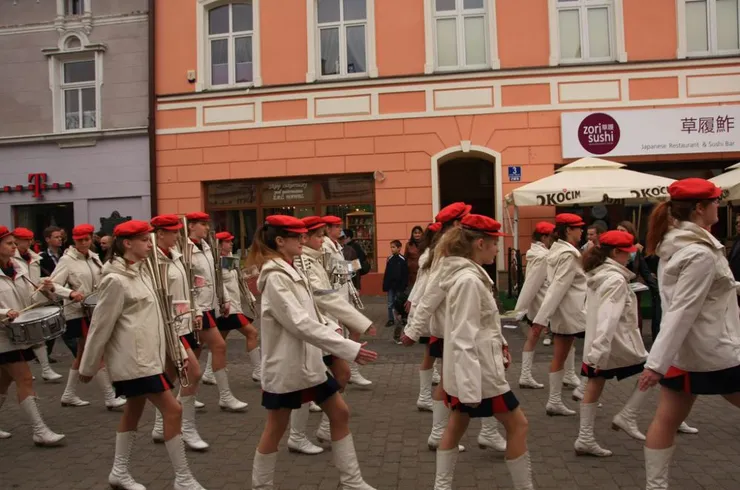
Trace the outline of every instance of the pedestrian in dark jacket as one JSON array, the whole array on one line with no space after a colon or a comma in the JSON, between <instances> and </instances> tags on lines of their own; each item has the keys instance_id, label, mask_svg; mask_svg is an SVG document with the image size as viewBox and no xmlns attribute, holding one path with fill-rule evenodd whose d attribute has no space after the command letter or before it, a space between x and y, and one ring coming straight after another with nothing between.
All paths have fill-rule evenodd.
<instances>
[{"instance_id":1,"label":"pedestrian in dark jacket","mask_svg":"<svg viewBox=\"0 0 740 490\"><path fill-rule=\"evenodd\" d=\"M408 266L404 257L401 253L402 243L398 240L391 241L391 250L392 254L388 257L383 280L383 291L387 293L388 320L387 327L395 325L394 305L397 297L403 293L407 286L408 282Z\"/></svg>"}]
</instances>

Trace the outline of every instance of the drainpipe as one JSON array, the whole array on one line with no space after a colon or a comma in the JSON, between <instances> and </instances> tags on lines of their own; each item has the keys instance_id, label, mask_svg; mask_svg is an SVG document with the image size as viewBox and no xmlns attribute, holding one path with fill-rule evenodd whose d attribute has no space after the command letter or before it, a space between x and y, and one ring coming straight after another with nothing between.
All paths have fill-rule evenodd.
<instances>
[{"instance_id":1,"label":"drainpipe","mask_svg":"<svg viewBox=\"0 0 740 490\"><path fill-rule=\"evenodd\" d=\"M149 147L150 183L150 198L151 216L157 216L157 183L156 160L156 123L155 119L156 111L156 104L155 63L155 4L156 0L149 0L148 5L149 10L148 15L149 27L148 32L149 42L148 51L149 55L148 60L148 83L149 106L148 125Z\"/></svg>"}]
</instances>

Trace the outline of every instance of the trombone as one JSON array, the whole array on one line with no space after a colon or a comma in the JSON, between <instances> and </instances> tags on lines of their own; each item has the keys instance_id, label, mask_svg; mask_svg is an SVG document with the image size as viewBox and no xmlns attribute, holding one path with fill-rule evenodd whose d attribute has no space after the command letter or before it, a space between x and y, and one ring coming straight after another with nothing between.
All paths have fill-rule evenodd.
<instances>
[{"instance_id":1,"label":"trombone","mask_svg":"<svg viewBox=\"0 0 740 490\"><path fill-rule=\"evenodd\" d=\"M234 256L222 256L220 259L220 267L229 271L235 270L237 274L237 282L240 294L247 302L247 305L252 312L256 315L257 314L256 303L256 299L249 289L245 280L244 275L239 265L239 258Z\"/></svg>"},{"instance_id":2,"label":"trombone","mask_svg":"<svg viewBox=\"0 0 740 490\"><path fill-rule=\"evenodd\" d=\"M220 310L222 315L225 308L225 292L223 276L223 271L221 266L220 241L215 238L215 233L210 230L208 237L208 244L211 249L211 251L214 267L214 288Z\"/></svg>"},{"instance_id":3,"label":"trombone","mask_svg":"<svg viewBox=\"0 0 740 490\"><path fill-rule=\"evenodd\" d=\"M194 275L192 265L192 260L194 244L189 241L188 234L188 227L187 218L182 217L183 227L178 237L178 247L182 256L183 264L187 274L187 279L188 299L190 307L191 323L193 331L196 341L199 341L198 331L200 330L196 323L196 311L195 296Z\"/></svg>"},{"instance_id":4,"label":"trombone","mask_svg":"<svg viewBox=\"0 0 740 490\"><path fill-rule=\"evenodd\" d=\"M181 349L180 339L176 330L176 324L178 323L179 317L174 314L172 296L169 291L168 282L168 264L160 262L157 250L157 245L156 234L152 232L151 237L153 246L146 261L146 266L154 285L157 300L165 326L164 331L166 343L166 350L168 355L175 365L181 386L186 387L190 386L188 375Z\"/></svg>"}]
</instances>

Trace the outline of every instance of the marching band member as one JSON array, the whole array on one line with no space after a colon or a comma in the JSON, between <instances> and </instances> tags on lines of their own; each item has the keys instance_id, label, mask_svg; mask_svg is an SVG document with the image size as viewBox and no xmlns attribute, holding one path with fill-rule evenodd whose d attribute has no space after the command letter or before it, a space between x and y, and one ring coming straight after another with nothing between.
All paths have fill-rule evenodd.
<instances>
[{"instance_id":1,"label":"marching band member","mask_svg":"<svg viewBox=\"0 0 740 490\"><path fill-rule=\"evenodd\" d=\"M336 261L344 262L345 260L339 240L342 230L342 219L336 216L329 215L321 218L326 225L326 232L322 248L324 252L328 252L331 258L329 262ZM351 375L349 381L350 384L354 384L361 387L366 387L372 384L372 381L368 380L360 373L358 364L354 362L350 362ZM350 330L348 333L350 339L359 342L361 334ZM349 290L350 284L345 284L341 289L346 292L347 297L349 298ZM324 266L331 267L331 263Z\"/></svg>"},{"instance_id":2,"label":"marching band member","mask_svg":"<svg viewBox=\"0 0 740 490\"><path fill-rule=\"evenodd\" d=\"M647 356L640 331L637 310L639 302L628 284L636 275L625 267L636 248L632 234L615 230L602 233L597 244L583 254L583 268L588 278L587 287L587 314L582 373L588 379L580 407L580 430L574 447L577 454L604 457L612 456L612 452L599 446L594 437L594 425L597 409L597 404L607 379L621 380L641 373ZM635 389L622 411L615 416L612 422L613 429L621 429L635 439L645 440L637 426L637 416L646 396L645 392Z\"/></svg>"},{"instance_id":3,"label":"marching band member","mask_svg":"<svg viewBox=\"0 0 740 490\"><path fill-rule=\"evenodd\" d=\"M573 355L573 340L584 336L586 321L585 303L586 299L586 278L581 263L581 254L577 247L582 237L585 224L580 216L568 213L557 214L554 233L556 240L550 249L547 260L547 278L549 286L538 312L533 321L532 328L542 330L550 323L549 329L554 335L554 351L550 367L549 382L549 397L546 407L547 415L573 416L577 413L569 408L562 402L562 392L565 364L570 362L569 357Z\"/></svg>"},{"instance_id":4,"label":"marching band member","mask_svg":"<svg viewBox=\"0 0 740 490\"><path fill-rule=\"evenodd\" d=\"M30 246L33 241L34 237L33 231L25 228L15 228L12 233L16 240L17 249L14 258L25 275L35 284L39 285L41 281L40 255L31 250ZM45 381L52 382L59 381L63 376L55 372L50 366L46 344L43 343L33 347L33 351L42 369L42 377Z\"/></svg>"},{"instance_id":5,"label":"marching band member","mask_svg":"<svg viewBox=\"0 0 740 490\"><path fill-rule=\"evenodd\" d=\"M89 382L97 371L103 357L109 367L117 395L126 397L127 401L116 435L114 464L108 479L112 487L127 490L145 490L144 486L137 483L130 474L128 467L138 425L147 399L163 413L165 444L175 472L174 490L204 490L189 471L181 434L181 421L182 409L171 392L173 385L166 373L167 344L164 340L164 319L155 290L154 281L142 267L152 248L150 233L152 229L147 222L133 220L118 225L114 230L114 240L109 261L105 264L97 305L93 314L86 348L83 354L79 378L84 383ZM179 345L186 367L188 356L183 346Z\"/></svg>"},{"instance_id":6,"label":"marching band member","mask_svg":"<svg viewBox=\"0 0 740 490\"><path fill-rule=\"evenodd\" d=\"M267 422L255 454L252 475L252 489L272 490L279 441L287 428L292 410L297 409L310 400L316 401L330 418L333 460L340 474L340 489L375 490L362 479L351 433L348 426L349 410L339 391L340 387L335 379L327 373L322 358L322 348L347 361L356 361L362 364L375 360L378 354L364 349L363 345L345 338L320 320L320 315L313 302L310 283L306 277L293 266L294 259L302 254L301 235L308 231L301 220L289 216L273 215L257 230L248 257L248 264L256 266L261 270L257 285L261 292L262 370L262 404L268 411Z\"/></svg>"},{"instance_id":7,"label":"marching band member","mask_svg":"<svg viewBox=\"0 0 740 490\"><path fill-rule=\"evenodd\" d=\"M241 268L228 270L223 268L224 286L230 299L230 308L229 315L217 318L217 323L220 334L225 340L231 330L236 330L246 338L246 350L253 368L251 377L254 382L260 382L260 373L261 357L257 330L253 323L256 313L249 309L250 300L255 302L255 297L247 298L241 293L239 281L243 281ZM227 231L215 234L220 246L220 256L225 257L233 257L232 253L234 236ZM212 355L209 351L208 361L212 363ZM248 294L252 294L247 290Z\"/></svg>"},{"instance_id":8,"label":"marching band member","mask_svg":"<svg viewBox=\"0 0 740 490\"><path fill-rule=\"evenodd\" d=\"M219 305L218 296L215 288L221 286L216 283L216 274L213 254L210 245L206 242L210 229L210 218L208 214L201 212L187 213L189 241L195 245L192 258L192 266L194 271L196 286L196 305L203 312L202 329L199 334L200 338L208 347L212 355L213 374L219 389L219 406L223 411L240 412L247 410L248 404L237 399L230 390L226 365L226 344L218 329L216 318L221 315L228 316L230 312L228 291L224 291L225 305ZM197 346L193 351L199 359L202 348Z\"/></svg>"},{"instance_id":9,"label":"marching band member","mask_svg":"<svg viewBox=\"0 0 740 490\"><path fill-rule=\"evenodd\" d=\"M336 322L341 322L351 333L362 334L367 332L374 336L372 321L361 313L349 303L347 295L342 291L332 292L332 283L321 262L323 255L322 247L327 227L325 221L316 215L301 219L307 231L306 239L303 245L303 253L297 263L308 280L313 291L315 304L326 319L341 332L341 328ZM293 447L310 447L305 444L307 440L301 429L305 430L308 414L305 405L300 409L293 411L291 418L291 436L288 442L288 448L293 442ZM340 392L343 392L351 376L351 366L344 360L324 352L324 362L340 386ZM322 442L331 441L329 417L324 413L319 427L316 432L317 439Z\"/></svg>"},{"instance_id":10,"label":"marching band member","mask_svg":"<svg viewBox=\"0 0 740 490\"><path fill-rule=\"evenodd\" d=\"M98 255L91 251L93 226L89 224L83 224L74 227L72 231L74 246L68 248L59 261L51 276L56 292L65 298L65 308L66 330L62 337L70 350L76 356L69 373L65 390L61 398L62 407L85 407L91 403L80 399L77 393L80 361L83 356L89 324L81 303L86 296L96 292L102 278L101 272L103 265ZM110 410L123 406L126 402L124 398L116 397L106 368L102 367L98 372L96 378L105 398L105 405Z\"/></svg>"},{"instance_id":11,"label":"marching band member","mask_svg":"<svg viewBox=\"0 0 740 490\"><path fill-rule=\"evenodd\" d=\"M522 354L522 365L519 383L519 388L536 389L543 389L544 385L536 381L532 375L532 370L535 348L543 329L532 327L532 321L536 316L543 301L548 287L547 278L547 257L553 242L553 233L555 226L551 223L542 221L536 224L532 237L532 244L526 255L526 268L525 279L516 304L515 311L520 312L526 312L525 320L530 326Z\"/></svg>"},{"instance_id":12,"label":"marching band member","mask_svg":"<svg viewBox=\"0 0 740 490\"><path fill-rule=\"evenodd\" d=\"M661 386L658 407L648 431L645 447L647 490L668 489L668 473L675 447L674 442L675 434L690 412L698 395L721 395L736 407L740 407L740 315L737 302L736 283L725 255L724 246L708 231L718 220L718 207L722 190L705 179L688 178L672 183L668 189L670 201L659 204L652 212L648 229L647 254L656 253L660 259L658 274L663 311L660 332L652 347L639 382L643 391L660 382Z\"/></svg>"},{"instance_id":13,"label":"marching band member","mask_svg":"<svg viewBox=\"0 0 740 490\"><path fill-rule=\"evenodd\" d=\"M448 232L459 227L462 219L470 213L472 207L462 202L456 202L440 210L434 221L441 223L441 231L435 235L428 260L424 267L430 271L423 294L412 321L410 320L405 330L403 341L405 345L412 345L415 340L420 338L427 328L430 334L430 355L435 358L442 359L442 368L444 374L444 358L443 353L446 317L445 312L445 292L439 285L441 278L441 264L444 258L440 252L440 244ZM444 401L444 375L433 392L432 397L433 426L428 441L429 450L437 450L445 428L448 422L450 412ZM481 448L491 448L502 453L506 448L506 442L498 432L496 420L489 416L481 418L481 428L477 441ZM464 451L464 447L460 445L459 450Z\"/></svg>"},{"instance_id":14,"label":"marching band member","mask_svg":"<svg viewBox=\"0 0 740 490\"><path fill-rule=\"evenodd\" d=\"M445 351L442 380L446 401L452 412L436 454L435 490L451 490L455 467L459 453L458 444L468 427L470 418L498 418L506 428L506 462L516 490L533 490L529 453L527 447L528 422L506 380L505 371L511 361L506 341L503 336L499 313L493 293L493 281L482 266L494 262L498 253L498 237L502 236L500 223L486 216L469 214L462 218L460 227L454 227L445 234L435 252L444 258L438 264L438 287L445 292L445 304L444 339Z\"/></svg>"},{"instance_id":15,"label":"marching band member","mask_svg":"<svg viewBox=\"0 0 740 490\"><path fill-rule=\"evenodd\" d=\"M189 277L182 259L182 254L175 248L183 225L177 215L161 215L153 218L150 223L156 235L158 260L168 265L168 288L173 300L173 305L178 316L177 333L187 353L189 386L185 387L181 386L179 400L182 406L182 438L187 448L197 451L206 451L210 445L201 439L195 421L195 402L200 376L200 366L194 351L200 345L194 332L192 316L199 325L202 321L202 312L197 308L194 315L190 315L190 290ZM165 442L163 418L161 412L155 409L155 421L151 438L156 442ZM172 379L175 374L174 366L170 362L167 367L167 373Z\"/></svg>"},{"instance_id":16,"label":"marching band member","mask_svg":"<svg viewBox=\"0 0 740 490\"><path fill-rule=\"evenodd\" d=\"M0 409L4 403L10 383L15 382L19 404L32 423L34 444L41 446L56 446L61 444L65 437L61 434L56 434L47 427L43 420L36 402L36 398L33 386L33 378L27 362L33 359L34 355L31 344L12 344L5 327L0 324ZM21 312L39 300L45 299L41 292L50 293L55 289L53 283L48 279L34 283L40 287L40 291L35 293L33 287L27 281L27 271L12 259L16 254L16 240L6 226L0 226L0 321L7 322L15 320ZM10 438L12 434L0 430L0 439Z\"/></svg>"}]
</instances>

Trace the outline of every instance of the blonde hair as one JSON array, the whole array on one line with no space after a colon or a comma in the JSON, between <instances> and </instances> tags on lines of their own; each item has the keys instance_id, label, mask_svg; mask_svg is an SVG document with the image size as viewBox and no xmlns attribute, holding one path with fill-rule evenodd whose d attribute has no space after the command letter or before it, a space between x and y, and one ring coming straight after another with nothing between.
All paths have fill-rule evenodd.
<instances>
[{"instance_id":1,"label":"blonde hair","mask_svg":"<svg viewBox=\"0 0 740 490\"><path fill-rule=\"evenodd\" d=\"M276 241L277 237L299 237L300 234L290 232L284 229L265 224L257 230L247 256L246 261L246 267L256 267L259 271L265 263L273 259L282 258L277 249L277 245Z\"/></svg>"},{"instance_id":2,"label":"blonde hair","mask_svg":"<svg viewBox=\"0 0 740 490\"><path fill-rule=\"evenodd\" d=\"M456 256L471 259L474 253L473 244L477 239L493 240L493 237L484 233L459 227L449 229L443 236L436 247L439 252L441 257L445 257Z\"/></svg>"}]
</instances>

